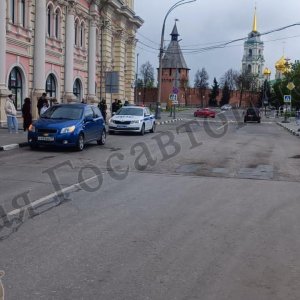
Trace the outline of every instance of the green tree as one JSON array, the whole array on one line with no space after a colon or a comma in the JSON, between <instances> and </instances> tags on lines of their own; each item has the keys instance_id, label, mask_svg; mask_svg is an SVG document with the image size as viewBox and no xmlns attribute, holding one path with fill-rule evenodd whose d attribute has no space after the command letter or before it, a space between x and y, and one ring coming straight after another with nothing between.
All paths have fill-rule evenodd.
<instances>
[{"instance_id":1,"label":"green tree","mask_svg":"<svg viewBox=\"0 0 300 300\"><path fill-rule=\"evenodd\" d=\"M290 72L284 74L284 78L276 80L272 87L273 89L272 97L273 99L273 106L274 104L277 108L282 105L283 105L283 99L284 95L290 95L291 93L292 99L292 107L299 109L300 107L300 64L299 62L295 62L290 65ZM291 91L287 88L287 86L289 82L293 82L296 88Z\"/></svg>"},{"instance_id":2,"label":"green tree","mask_svg":"<svg viewBox=\"0 0 300 300\"><path fill-rule=\"evenodd\" d=\"M140 73L143 81L143 84L144 88L152 88L154 85L154 69L152 65L151 65L149 61L148 61L142 65L140 69Z\"/></svg>"},{"instance_id":3,"label":"green tree","mask_svg":"<svg viewBox=\"0 0 300 300\"><path fill-rule=\"evenodd\" d=\"M222 97L220 102L220 106L222 106L229 103L230 97L231 95L230 91L227 81L225 81L222 91Z\"/></svg>"},{"instance_id":4,"label":"green tree","mask_svg":"<svg viewBox=\"0 0 300 300\"><path fill-rule=\"evenodd\" d=\"M239 107L240 107L242 102L243 96L245 91L251 92L252 98L251 96L251 101L253 104L253 96L256 92L257 94L258 79L258 75L253 74L246 71L241 72L236 78L236 84L240 92L240 94Z\"/></svg>"},{"instance_id":5,"label":"green tree","mask_svg":"<svg viewBox=\"0 0 300 300\"><path fill-rule=\"evenodd\" d=\"M199 89L199 93L201 101L201 105L203 108L203 103L205 92L209 85L208 81L209 77L207 71L204 69L206 68L202 68L200 72L200 70L197 70L194 81L194 87Z\"/></svg>"},{"instance_id":6,"label":"green tree","mask_svg":"<svg viewBox=\"0 0 300 300\"><path fill-rule=\"evenodd\" d=\"M265 80L261 88L261 91L259 100L258 105L260 107L265 106L270 104L271 100L271 91L270 84L268 80Z\"/></svg>"},{"instance_id":7,"label":"green tree","mask_svg":"<svg viewBox=\"0 0 300 300\"><path fill-rule=\"evenodd\" d=\"M230 92L232 92L237 89L237 79L239 75L239 72L232 69L227 70L225 73L221 78L220 82L220 86L223 88L225 85L226 82L229 89Z\"/></svg>"},{"instance_id":8,"label":"green tree","mask_svg":"<svg viewBox=\"0 0 300 300\"><path fill-rule=\"evenodd\" d=\"M218 98L219 92L219 85L216 79L217 78L214 78L211 92L209 96L209 106L213 106L214 107L218 105L217 96Z\"/></svg>"}]
</instances>

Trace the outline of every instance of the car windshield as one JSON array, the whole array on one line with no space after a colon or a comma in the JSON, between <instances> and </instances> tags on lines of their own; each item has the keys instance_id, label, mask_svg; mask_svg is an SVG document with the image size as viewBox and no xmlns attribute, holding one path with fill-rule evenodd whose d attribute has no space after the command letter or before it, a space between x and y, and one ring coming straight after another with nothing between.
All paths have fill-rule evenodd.
<instances>
[{"instance_id":1,"label":"car windshield","mask_svg":"<svg viewBox=\"0 0 300 300\"><path fill-rule=\"evenodd\" d=\"M46 112L41 115L41 118L52 119L59 119L76 120L80 119L82 114L83 109L79 107L72 107L71 105L69 106L53 106L46 110Z\"/></svg>"},{"instance_id":2,"label":"car windshield","mask_svg":"<svg viewBox=\"0 0 300 300\"><path fill-rule=\"evenodd\" d=\"M257 112L257 110L253 108L250 108L247 110L247 114L256 114Z\"/></svg>"},{"instance_id":3,"label":"car windshield","mask_svg":"<svg viewBox=\"0 0 300 300\"><path fill-rule=\"evenodd\" d=\"M141 108L127 107L123 107L115 114L118 115L128 115L139 116L143 116L143 109Z\"/></svg>"}]
</instances>

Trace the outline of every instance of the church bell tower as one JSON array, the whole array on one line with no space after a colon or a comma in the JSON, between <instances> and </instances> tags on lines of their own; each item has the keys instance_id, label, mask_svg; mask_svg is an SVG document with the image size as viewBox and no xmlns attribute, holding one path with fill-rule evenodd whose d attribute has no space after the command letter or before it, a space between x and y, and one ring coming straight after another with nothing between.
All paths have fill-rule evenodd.
<instances>
[{"instance_id":1,"label":"church bell tower","mask_svg":"<svg viewBox=\"0 0 300 300\"><path fill-rule=\"evenodd\" d=\"M261 40L261 36L257 29L257 20L256 7L255 10L252 31L248 35L248 39L244 43L244 53L242 61L242 67L243 73L249 73L257 76L258 81L260 86L264 79L263 73L264 65L264 61L265 63L263 52L264 48L264 44Z\"/></svg>"}]
</instances>

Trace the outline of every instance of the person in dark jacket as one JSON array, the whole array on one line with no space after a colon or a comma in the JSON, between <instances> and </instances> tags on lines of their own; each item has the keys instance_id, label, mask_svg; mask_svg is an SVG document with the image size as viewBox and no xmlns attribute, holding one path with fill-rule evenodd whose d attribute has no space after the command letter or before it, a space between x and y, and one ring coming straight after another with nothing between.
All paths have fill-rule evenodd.
<instances>
[{"instance_id":1,"label":"person in dark jacket","mask_svg":"<svg viewBox=\"0 0 300 300\"><path fill-rule=\"evenodd\" d=\"M122 108L123 105L121 100L118 100L118 111L121 107Z\"/></svg>"},{"instance_id":2,"label":"person in dark jacket","mask_svg":"<svg viewBox=\"0 0 300 300\"><path fill-rule=\"evenodd\" d=\"M112 113L116 113L119 108L118 105L118 101L116 98L112 104Z\"/></svg>"},{"instance_id":3,"label":"person in dark jacket","mask_svg":"<svg viewBox=\"0 0 300 300\"><path fill-rule=\"evenodd\" d=\"M39 116L40 114L40 112L44 105L44 103L48 102L46 96L47 98L47 94L45 93L41 94L43 95L38 99L37 107Z\"/></svg>"},{"instance_id":4,"label":"person in dark jacket","mask_svg":"<svg viewBox=\"0 0 300 300\"><path fill-rule=\"evenodd\" d=\"M32 122L31 105L31 101L29 97L25 98L24 103L22 107L23 126L24 131L28 130L28 129Z\"/></svg>"},{"instance_id":5,"label":"person in dark jacket","mask_svg":"<svg viewBox=\"0 0 300 300\"><path fill-rule=\"evenodd\" d=\"M99 104L99 108L103 117L105 124L106 122L106 116L107 106L105 98L104 100L103 98Z\"/></svg>"}]
</instances>

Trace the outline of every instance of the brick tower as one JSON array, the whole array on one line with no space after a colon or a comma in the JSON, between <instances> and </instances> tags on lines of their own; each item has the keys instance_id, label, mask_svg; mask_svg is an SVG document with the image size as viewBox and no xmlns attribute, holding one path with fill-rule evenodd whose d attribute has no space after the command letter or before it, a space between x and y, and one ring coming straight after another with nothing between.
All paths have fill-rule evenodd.
<instances>
[{"instance_id":1,"label":"brick tower","mask_svg":"<svg viewBox=\"0 0 300 300\"><path fill-rule=\"evenodd\" d=\"M175 89L178 90L178 102L181 104L186 104L187 102L185 90L186 90L189 78L189 69L186 63L181 50L178 39L179 36L177 28L176 21L171 34L171 41L163 57L162 64L162 103L168 103L169 95L173 93Z\"/></svg>"}]
</instances>

